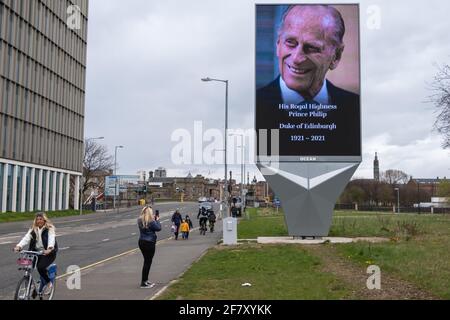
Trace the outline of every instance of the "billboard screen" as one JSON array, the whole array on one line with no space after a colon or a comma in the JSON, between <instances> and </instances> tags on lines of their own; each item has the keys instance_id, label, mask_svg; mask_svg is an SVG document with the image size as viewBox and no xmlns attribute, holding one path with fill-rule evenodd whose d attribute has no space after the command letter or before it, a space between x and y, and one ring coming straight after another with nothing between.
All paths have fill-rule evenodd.
<instances>
[{"instance_id":1,"label":"billboard screen","mask_svg":"<svg viewBox=\"0 0 450 320\"><path fill-rule=\"evenodd\" d=\"M257 144L258 156L277 156L288 159L293 156L342 157L361 157L360 73L359 8L358 4L334 5L271 5L261 4L256 6L256 93L255 126L257 133ZM266 130L267 135L260 135Z\"/></svg>"}]
</instances>

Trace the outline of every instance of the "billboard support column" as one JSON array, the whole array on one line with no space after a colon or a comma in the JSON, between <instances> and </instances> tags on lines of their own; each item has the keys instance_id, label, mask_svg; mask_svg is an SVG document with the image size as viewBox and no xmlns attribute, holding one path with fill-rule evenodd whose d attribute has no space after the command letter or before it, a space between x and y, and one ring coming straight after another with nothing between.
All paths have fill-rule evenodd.
<instances>
[{"instance_id":1,"label":"billboard support column","mask_svg":"<svg viewBox=\"0 0 450 320\"><path fill-rule=\"evenodd\" d=\"M322 237L328 235L331 225L335 202L356 170L360 162L349 162L345 163L339 162L329 163L279 163L276 170L259 162L258 166L261 171L266 173L264 177L279 198L283 207L289 235L296 237ZM273 174L269 174L271 170Z\"/></svg>"}]
</instances>

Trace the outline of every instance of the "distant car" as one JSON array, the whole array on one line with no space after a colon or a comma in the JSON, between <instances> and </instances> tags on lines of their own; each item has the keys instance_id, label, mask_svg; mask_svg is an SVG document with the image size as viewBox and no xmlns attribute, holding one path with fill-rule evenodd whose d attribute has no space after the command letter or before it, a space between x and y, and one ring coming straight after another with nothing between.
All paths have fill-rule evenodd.
<instances>
[{"instance_id":1,"label":"distant car","mask_svg":"<svg viewBox=\"0 0 450 320\"><path fill-rule=\"evenodd\" d=\"M199 205L199 210L202 210L200 209L205 208L207 210L212 210L213 208L212 204L209 202L204 201L206 202L201 202Z\"/></svg>"},{"instance_id":2,"label":"distant car","mask_svg":"<svg viewBox=\"0 0 450 320\"><path fill-rule=\"evenodd\" d=\"M208 199L205 197L200 197L199 199L198 197L198 202L201 203L208 202Z\"/></svg>"}]
</instances>

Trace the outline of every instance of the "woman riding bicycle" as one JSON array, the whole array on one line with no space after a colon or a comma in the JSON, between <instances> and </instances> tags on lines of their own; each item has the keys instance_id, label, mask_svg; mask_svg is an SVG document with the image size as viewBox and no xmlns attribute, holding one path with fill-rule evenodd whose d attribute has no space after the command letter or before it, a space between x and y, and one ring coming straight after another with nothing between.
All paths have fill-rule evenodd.
<instances>
[{"instance_id":1,"label":"woman riding bicycle","mask_svg":"<svg viewBox=\"0 0 450 320\"><path fill-rule=\"evenodd\" d=\"M38 257L37 268L39 273L47 285L45 291L51 292L52 284L47 272L47 268L55 261L58 248L56 240L55 228L44 212L40 212L36 214L33 224L27 233L15 248L14 251L18 252L22 251L25 246L29 245L29 251L43 251L43 255Z\"/></svg>"}]
</instances>

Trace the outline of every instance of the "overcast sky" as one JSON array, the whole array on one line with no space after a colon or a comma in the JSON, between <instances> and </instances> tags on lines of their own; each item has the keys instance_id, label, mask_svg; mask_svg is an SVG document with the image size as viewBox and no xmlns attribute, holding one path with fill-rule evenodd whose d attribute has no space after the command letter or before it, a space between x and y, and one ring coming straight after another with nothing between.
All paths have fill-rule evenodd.
<instances>
[{"instance_id":1,"label":"overcast sky","mask_svg":"<svg viewBox=\"0 0 450 320\"><path fill-rule=\"evenodd\" d=\"M119 174L135 174L139 170L152 170L160 166L167 167L169 175L185 176L189 171L212 177L223 177L223 166L176 166L171 159L171 152L176 143L171 141L171 135L178 128L193 132L195 121L203 121L203 129L224 128L224 84L217 82L204 83L199 80L205 76L230 80L229 103L229 128L253 129L254 115L254 90L255 2L244 0L128 0L90 0L87 74L85 138L104 136L102 143L107 145L112 155L117 144L126 147L118 151ZM435 63L450 63L450 21L448 17L450 2L439 0L418 1L414 0L380 1L361 1L362 131L363 162L354 177L373 177L372 165L375 152L379 154L380 170L399 169L415 177L450 177L450 150L441 150L441 137L431 131L436 114L431 104L425 102L431 93L427 87L436 72ZM370 5L377 5L381 13L380 29L370 29L367 24L373 16L366 12ZM252 178L257 171L256 167L249 165ZM278 4L276 0L257 2ZM234 178L240 169L234 166Z\"/></svg>"}]
</instances>

